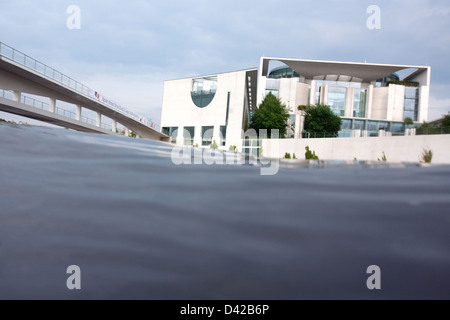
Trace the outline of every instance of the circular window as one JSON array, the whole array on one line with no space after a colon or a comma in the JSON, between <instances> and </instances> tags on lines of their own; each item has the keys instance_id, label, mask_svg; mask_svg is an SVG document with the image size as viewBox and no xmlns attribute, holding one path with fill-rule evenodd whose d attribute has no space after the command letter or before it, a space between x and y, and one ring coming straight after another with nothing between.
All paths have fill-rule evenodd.
<instances>
[{"instance_id":1,"label":"circular window","mask_svg":"<svg viewBox=\"0 0 450 320\"><path fill-rule=\"evenodd\" d=\"M192 99L195 105L200 108L204 108L210 104L214 97L217 89L217 76L209 76L211 77L206 77L194 79L193 78L193 82L191 94Z\"/></svg>"}]
</instances>

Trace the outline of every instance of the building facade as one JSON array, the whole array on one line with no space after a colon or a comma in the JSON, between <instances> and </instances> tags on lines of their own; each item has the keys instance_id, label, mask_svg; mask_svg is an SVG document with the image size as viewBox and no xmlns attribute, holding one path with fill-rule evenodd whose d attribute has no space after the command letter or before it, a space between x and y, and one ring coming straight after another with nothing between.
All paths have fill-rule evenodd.
<instances>
[{"instance_id":1,"label":"building facade","mask_svg":"<svg viewBox=\"0 0 450 320\"><path fill-rule=\"evenodd\" d=\"M263 57L260 61L260 67L221 74L165 81L161 124L163 132L169 135L174 143L188 145L209 146L215 142L221 149L227 149L231 146L239 146L255 109L269 92L278 97L286 106L290 114L288 134L286 138L306 138L319 133L310 133L303 130L303 114L296 108L300 105L314 105L318 103L329 105L335 114L342 118L341 137L377 136L381 134L403 135L405 130L404 119L411 118L416 124L427 120L431 68L427 66L396 65L323 61L297 59L267 58ZM275 68L269 68L272 62L282 65Z\"/></svg>"}]
</instances>

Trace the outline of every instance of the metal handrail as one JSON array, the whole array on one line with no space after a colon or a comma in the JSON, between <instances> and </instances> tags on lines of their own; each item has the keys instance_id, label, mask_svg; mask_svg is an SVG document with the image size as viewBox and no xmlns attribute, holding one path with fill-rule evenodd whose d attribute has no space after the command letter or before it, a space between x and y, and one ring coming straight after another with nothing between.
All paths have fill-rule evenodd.
<instances>
[{"instance_id":1,"label":"metal handrail","mask_svg":"<svg viewBox=\"0 0 450 320\"><path fill-rule=\"evenodd\" d=\"M21 65L26 68L39 73L45 77L62 85L78 92L82 94L86 97L99 103L100 103L108 108L118 112L150 128L160 128L160 126L147 119L143 118L103 96L98 94L98 92L93 90L88 87L41 62L1 42L0 43L0 56L1 56Z\"/></svg>"},{"instance_id":2,"label":"metal handrail","mask_svg":"<svg viewBox=\"0 0 450 320\"><path fill-rule=\"evenodd\" d=\"M48 103L27 96L21 95L21 103L43 110L49 110L50 106ZM55 113L72 119L76 119L76 114L70 111L59 107L55 107ZM13 95L13 91L0 89L0 96L6 99L14 101ZM81 116L80 121L92 125L96 126L97 123L96 120L83 116ZM112 126L105 123L101 123L100 127L106 129L112 130ZM9 97L4 93L9 93L11 97Z\"/></svg>"}]
</instances>

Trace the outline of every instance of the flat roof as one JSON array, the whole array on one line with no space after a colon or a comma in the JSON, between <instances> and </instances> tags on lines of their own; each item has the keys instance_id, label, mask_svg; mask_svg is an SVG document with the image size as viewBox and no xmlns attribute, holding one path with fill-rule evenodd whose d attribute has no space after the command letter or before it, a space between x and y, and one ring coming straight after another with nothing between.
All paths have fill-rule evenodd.
<instances>
[{"instance_id":1,"label":"flat roof","mask_svg":"<svg viewBox=\"0 0 450 320\"><path fill-rule=\"evenodd\" d=\"M278 61L284 63L300 75L310 79L317 77L329 75L344 75L356 78L363 82L368 82L375 81L398 71L411 68L416 69L415 73L419 73L430 70L432 68L428 66L406 65L380 64L381 63L354 62L330 61L319 60L295 59L268 57L262 57L261 62L262 76L268 76L269 61Z\"/></svg>"},{"instance_id":2,"label":"flat roof","mask_svg":"<svg viewBox=\"0 0 450 320\"><path fill-rule=\"evenodd\" d=\"M190 79L197 79L214 76L222 74L232 73L237 72L243 72L256 71L259 69L256 67L251 67L253 68L249 68L232 71L215 73L211 74L202 75L198 76L186 77L173 79L165 80L166 81L172 81Z\"/></svg>"}]
</instances>

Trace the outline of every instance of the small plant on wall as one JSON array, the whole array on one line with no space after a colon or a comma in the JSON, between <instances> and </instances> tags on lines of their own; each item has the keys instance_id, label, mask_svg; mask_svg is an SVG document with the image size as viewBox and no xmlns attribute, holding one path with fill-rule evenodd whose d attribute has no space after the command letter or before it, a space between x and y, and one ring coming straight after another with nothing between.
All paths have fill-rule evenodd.
<instances>
[{"instance_id":1,"label":"small plant on wall","mask_svg":"<svg viewBox=\"0 0 450 320\"><path fill-rule=\"evenodd\" d=\"M433 156L433 152L429 149L424 149L422 153L422 160L426 163L431 163L432 161Z\"/></svg>"},{"instance_id":2,"label":"small plant on wall","mask_svg":"<svg viewBox=\"0 0 450 320\"><path fill-rule=\"evenodd\" d=\"M305 150L306 148L305 159L308 160L319 160L319 158L315 153L315 151L311 151L308 145L307 147L306 145Z\"/></svg>"},{"instance_id":3,"label":"small plant on wall","mask_svg":"<svg viewBox=\"0 0 450 320\"><path fill-rule=\"evenodd\" d=\"M383 162L387 162L387 158L384 151L383 150L381 159L379 158L378 157L378 161Z\"/></svg>"}]
</instances>

